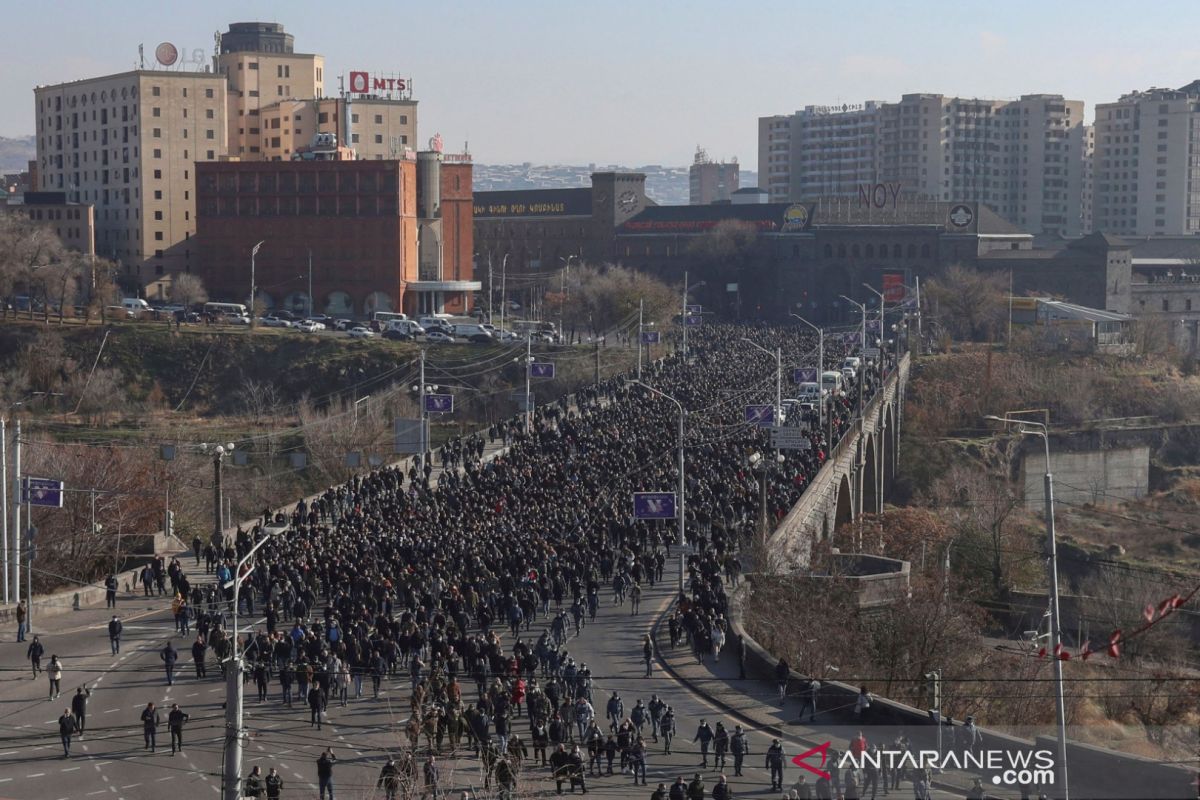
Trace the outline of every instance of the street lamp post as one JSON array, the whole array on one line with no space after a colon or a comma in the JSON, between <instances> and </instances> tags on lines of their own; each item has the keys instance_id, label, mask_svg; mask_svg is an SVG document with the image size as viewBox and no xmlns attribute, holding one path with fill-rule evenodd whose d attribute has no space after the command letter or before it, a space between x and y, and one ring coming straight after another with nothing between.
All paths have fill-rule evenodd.
<instances>
[{"instance_id":1,"label":"street lamp post","mask_svg":"<svg viewBox=\"0 0 1200 800\"><path fill-rule=\"evenodd\" d=\"M824 409L825 403L821 393L821 376L824 369L824 340L823 329L815 325L799 315L794 313L788 314L817 331L819 337L818 346L818 363L817 367L818 399L818 425L822 430L824 426Z\"/></svg>"},{"instance_id":2,"label":"street lamp post","mask_svg":"<svg viewBox=\"0 0 1200 800\"><path fill-rule=\"evenodd\" d=\"M677 399L639 380L630 381L675 404L679 411L678 444L678 465L679 469L677 510L678 516L678 545L680 549L679 574L679 591L681 598L684 594L684 589L686 569L685 508L685 484L684 469L685 465L684 434L684 423L686 415L686 411L682 403Z\"/></svg>"},{"instance_id":3,"label":"street lamp post","mask_svg":"<svg viewBox=\"0 0 1200 800\"><path fill-rule=\"evenodd\" d=\"M642 375L642 364L643 358L642 351L643 347L642 336L645 328L655 326L655 322L643 323L644 311L644 301L639 298L639 315L637 345L637 379L641 381Z\"/></svg>"},{"instance_id":4,"label":"street lamp post","mask_svg":"<svg viewBox=\"0 0 1200 800\"><path fill-rule=\"evenodd\" d=\"M781 348L777 347L773 353L769 350L761 346L747 338L743 337L742 341L769 355L774 355L776 362L776 379L774 413L772 423L776 426L782 425L782 417L781 378L782 374L781 359ZM776 449L776 461L779 462L781 454L779 446Z\"/></svg>"},{"instance_id":5,"label":"street lamp post","mask_svg":"<svg viewBox=\"0 0 1200 800\"><path fill-rule=\"evenodd\" d=\"M1015 423L1018 434L1039 436L1044 443L1045 465L1044 484L1045 522L1047 542L1047 561L1051 625L1051 634L1049 648L1052 658L1055 689L1058 755L1056 761L1057 777L1056 784L1061 787L1061 798L1069 800L1068 777L1066 750L1066 718L1062 661L1060 657L1061 641L1061 619L1060 615L1053 491L1053 480L1050 461L1050 449L1047 424L988 415L985 419L1002 423L1006 428Z\"/></svg>"},{"instance_id":6,"label":"street lamp post","mask_svg":"<svg viewBox=\"0 0 1200 800\"><path fill-rule=\"evenodd\" d=\"M865 359L865 350L867 346L866 329L866 320L867 312L866 307L862 304L849 298L844 295L839 296L859 309L862 317L861 330L861 338L860 347ZM857 377L859 392L859 407L858 412L860 416L864 413L863 404L863 382L862 370Z\"/></svg>"},{"instance_id":7,"label":"street lamp post","mask_svg":"<svg viewBox=\"0 0 1200 800\"><path fill-rule=\"evenodd\" d=\"M506 266L510 255L506 253L502 261L502 281L501 304L501 330L505 330L505 319L507 302L506 287Z\"/></svg>"},{"instance_id":8,"label":"street lamp post","mask_svg":"<svg viewBox=\"0 0 1200 800\"><path fill-rule=\"evenodd\" d=\"M262 240L255 244L252 249L250 264L251 269L250 284L250 327L253 329L256 325L256 312L255 307L256 285L256 280L255 276L256 270L256 255L266 240Z\"/></svg>"},{"instance_id":9,"label":"street lamp post","mask_svg":"<svg viewBox=\"0 0 1200 800\"><path fill-rule=\"evenodd\" d=\"M238 608L240 600L240 584L244 578L243 567L255 554L279 529L264 529L264 535L237 564L232 580L223 587L233 589L232 633L232 656L226 672L225 744L222 795L222 800L239 800L241 796L241 780L243 725L243 685L242 675L243 667L238 626Z\"/></svg>"},{"instance_id":10,"label":"street lamp post","mask_svg":"<svg viewBox=\"0 0 1200 800\"><path fill-rule=\"evenodd\" d=\"M212 454L214 470L214 518L213 538L214 542L224 542L222 519L222 467L224 457L234 451L235 447L234 443L212 445L208 443L201 444L201 453Z\"/></svg>"},{"instance_id":11,"label":"street lamp post","mask_svg":"<svg viewBox=\"0 0 1200 800\"><path fill-rule=\"evenodd\" d=\"M884 293L876 290L868 284L864 283L862 285L880 298L880 328L879 367L878 371L879 375L880 387L882 387L884 378L884 354L885 324L885 297Z\"/></svg>"}]
</instances>

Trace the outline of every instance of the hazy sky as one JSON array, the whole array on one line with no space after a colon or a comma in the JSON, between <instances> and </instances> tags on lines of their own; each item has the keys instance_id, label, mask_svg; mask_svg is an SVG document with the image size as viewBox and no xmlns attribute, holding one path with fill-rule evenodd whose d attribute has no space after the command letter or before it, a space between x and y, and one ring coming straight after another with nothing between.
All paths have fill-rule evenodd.
<instances>
[{"instance_id":1,"label":"hazy sky","mask_svg":"<svg viewBox=\"0 0 1200 800\"><path fill-rule=\"evenodd\" d=\"M1182 85L1200 76L1200 2L1156 0L1146 4L1009 0L1005 3L769 0L723 3L700 0L508 0L504 2L373 3L249 0L83 2L79 0L25 3L2 0L7 34L0 75L0 136L33 134L33 86L127 70L135 66L139 42L151 59L156 43L169 40L187 52L198 47L211 54L214 31L233 21L280 21L295 38L297 51L321 53L326 57L326 92L336 92L336 76L352 69L409 74L414 80L421 140L441 131L450 150L468 140L477 162L687 164L700 143L716 158L736 156L747 169L757 169L757 117L796 110L805 105L896 99L907 91L1003 98L1049 91L1086 101L1089 118L1094 106L1135 88Z\"/></svg>"}]
</instances>

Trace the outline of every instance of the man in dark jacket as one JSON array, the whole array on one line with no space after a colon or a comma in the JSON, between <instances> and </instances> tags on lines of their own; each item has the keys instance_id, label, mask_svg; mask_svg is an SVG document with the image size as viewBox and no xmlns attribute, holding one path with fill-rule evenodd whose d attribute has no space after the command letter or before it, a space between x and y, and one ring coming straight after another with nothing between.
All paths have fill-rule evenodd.
<instances>
[{"instance_id":1,"label":"man in dark jacket","mask_svg":"<svg viewBox=\"0 0 1200 800\"><path fill-rule=\"evenodd\" d=\"M86 722L86 711L88 699L90 698L90 689L79 687L76 694L72 699L71 710L79 733L82 735L85 730Z\"/></svg>"},{"instance_id":2,"label":"man in dark jacket","mask_svg":"<svg viewBox=\"0 0 1200 800\"><path fill-rule=\"evenodd\" d=\"M276 769L272 767L269 772L264 781L268 800L277 800L282 797L283 783L282 776L277 773Z\"/></svg>"},{"instance_id":3,"label":"man in dark jacket","mask_svg":"<svg viewBox=\"0 0 1200 800\"><path fill-rule=\"evenodd\" d=\"M145 744L145 749L149 749L152 753L156 751L156 733L158 724L160 724L160 718L153 702L149 702L141 714L140 718L143 724L143 729Z\"/></svg>"},{"instance_id":4,"label":"man in dark jacket","mask_svg":"<svg viewBox=\"0 0 1200 800\"><path fill-rule=\"evenodd\" d=\"M167 686L173 685L174 668L178 658L178 653L173 647L172 642L168 641L166 645L160 653L160 659L163 661L166 674Z\"/></svg>"},{"instance_id":5,"label":"man in dark jacket","mask_svg":"<svg viewBox=\"0 0 1200 800\"><path fill-rule=\"evenodd\" d=\"M319 784L319 800L323 800L328 789L329 800L333 800L334 795L333 790L334 789L332 771L333 765L337 760L330 748L326 748L317 761L317 768Z\"/></svg>"},{"instance_id":6,"label":"man in dark jacket","mask_svg":"<svg viewBox=\"0 0 1200 800\"><path fill-rule=\"evenodd\" d=\"M70 709L64 709L64 713L58 720L60 738L64 752L64 758L70 758L70 749L71 739L74 733L78 732L78 727L72 714Z\"/></svg>"},{"instance_id":7,"label":"man in dark jacket","mask_svg":"<svg viewBox=\"0 0 1200 800\"><path fill-rule=\"evenodd\" d=\"M172 709L168 715L168 724L171 742L172 756L175 755L176 750L182 753L182 732L184 724L190 719L190 716L179 708L178 704L173 704Z\"/></svg>"},{"instance_id":8,"label":"man in dark jacket","mask_svg":"<svg viewBox=\"0 0 1200 800\"><path fill-rule=\"evenodd\" d=\"M120 650L120 640L123 628L123 624L117 615L113 615L108 625L108 632L110 640L111 652L114 655L119 654Z\"/></svg>"}]
</instances>

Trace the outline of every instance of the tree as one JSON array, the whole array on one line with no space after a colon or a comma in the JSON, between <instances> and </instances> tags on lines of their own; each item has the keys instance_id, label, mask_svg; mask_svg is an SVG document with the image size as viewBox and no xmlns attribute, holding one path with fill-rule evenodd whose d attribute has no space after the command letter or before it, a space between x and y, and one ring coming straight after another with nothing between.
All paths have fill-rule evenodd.
<instances>
[{"instance_id":1,"label":"tree","mask_svg":"<svg viewBox=\"0 0 1200 800\"><path fill-rule=\"evenodd\" d=\"M199 276L189 273L179 273L174 276L169 291L169 297L173 302L183 306L185 310L189 310L194 306L200 305L208 301L208 295Z\"/></svg>"},{"instance_id":2,"label":"tree","mask_svg":"<svg viewBox=\"0 0 1200 800\"><path fill-rule=\"evenodd\" d=\"M927 283L928 293L935 305L937 319L954 338L961 340L986 341L994 337L1006 319L1006 306L1007 288L1003 275L986 273L953 264L940 276Z\"/></svg>"},{"instance_id":3,"label":"tree","mask_svg":"<svg viewBox=\"0 0 1200 800\"><path fill-rule=\"evenodd\" d=\"M727 283L737 283L739 287L738 297L740 302L742 284L749 284L747 272L756 251L758 242L757 230L752 224L737 220L724 220L689 243L687 250L697 276L710 285L709 295L722 291ZM733 315L740 316L740 308L736 308Z\"/></svg>"},{"instance_id":4,"label":"tree","mask_svg":"<svg viewBox=\"0 0 1200 800\"><path fill-rule=\"evenodd\" d=\"M578 320L588 324L593 334L599 334L628 324L631 320L636 323L640 300L644 306L644 318L646 322L665 322L677 302L677 296L669 286L649 274L626 268L606 265L601 267L585 266L572 271L566 294L569 299L565 304L564 319Z\"/></svg>"},{"instance_id":5,"label":"tree","mask_svg":"<svg viewBox=\"0 0 1200 800\"><path fill-rule=\"evenodd\" d=\"M45 299L46 275L42 274L45 267L60 262L66 251L61 241L52 230L17 214L1 214L0 219L0 287L6 295L24 289L29 298L29 318L33 318L35 299Z\"/></svg>"}]
</instances>

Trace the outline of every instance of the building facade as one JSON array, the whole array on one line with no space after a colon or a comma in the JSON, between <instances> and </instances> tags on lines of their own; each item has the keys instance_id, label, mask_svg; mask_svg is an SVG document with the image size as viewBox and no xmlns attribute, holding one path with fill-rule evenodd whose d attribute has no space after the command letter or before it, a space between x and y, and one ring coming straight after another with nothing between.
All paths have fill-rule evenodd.
<instances>
[{"instance_id":1,"label":"building facade","mask_svg":"<svg viewBox=\"0 0 1200 800\"><path fill-rule=\"evenodd\" d=\"M132 293L168 274L194 269L198 253L190 240L196 230L196 200L193 192L195 163L223 158L227 152L225 79L208 73L142 70L35 88L37 156L36 191L65 193L68 202L95 206L95 251L120 263L119 280Z\"/></svg>"},{"instance_id":2,"label":"building facade","mask_svg":"<svg viewBox=\"0 0 1200 800\"><path fill-rule=\"evenodd\" d=\"M95 207L90 204L68 202L66 192L39 192L29 191L24 194L20 203L0 204L0 211L22 215L34 222L43 225L53 231L67 249L91 256L95 256Z\"/></svg>"},{"instance_id":3,"label":"building facade","mask_svg":"<svg viewBox=\"0 0 1200 800\"><path fill-rule=\"evenodd\" d=\"M478 284L472 276L471 171L470 157L423 153L391 160L298 160L263 162L225 162L198 165L199 239L203 266L200 273L213 299L246 303L250 293L250 254L257 242L264 242L255 259L256 298L268 308L307 313L309 309L337 316L369 316L376 311L469 313Z\"/></svg>"},{"instance_id":4,"label":"building facade","mask_svg":"<svg viewBox=\"0 0 1200 800\"><path fill-rule=\"evenodd\" d=\"M736 159L730 162L714 162L702 148L698 148L689 172L689 205L699 205L730 201L732 194L739 189L739 167Z\"/></svg>"},{"instance_id":5,"label":"building facade","mask_svg":"<svg viewBox=\"0 0 1200 800\"><path fill-rule=\"evenodd\" d=\"M214 70L227 81L227 115L229 154L245 160L266 160L262 140L283 135L266 133L262 123L262 108L291 99L311 99L324 97L324 57L315 54L295 53L294 38L278 23L256 22L231 23L228 31L219 37L219 51L214 59ZM318 130L304 126L294 136L305 145Z\"/></svg>"},{"instance_id":6,"label":"building facade","mask_svg":"<svg viewBox=\"0 0 1200 800\"><path fill-rule=\"evenodd\" d=\"M1195 144L1200 137L1200 80L1176 90L1155 89L1127 94L1115 102L1097 105L1094 127L1093 184L1092 214L1097 228L1122 236L1192 235L1200 232L1200 155Z\"/></svg>"},{"instance_id":7,"label":"building facade","mask_svg":"<svg viewBox=\"0 0 1200 800\"><path fill-rule=\"evenodd\" d=\"M772 202L801 202L823 197L854 197L862 187L882 183L899 185L912 199L985 203L1027 232L1077 235L1083 231L1083 195L1085 137L1082 102L1065 100L1059 95L1026 95L1013 102L950 97L938 94L908 94L895 104L876 101L831 107L809 106L791 115L764 117L759 120L759 176Z\"/></svg>"},{"instance_id":8,"label":"building facade","mask_svg":"<svg viewBox=\"0 0 1200 800\"><path fill-rule=\"evenodd\" d=\"M341 143L354 149L358 158L373 160L397 159L417 147L417 101L364 97L354 99L350 104L350 129L343 124L346 100L342 98L290 99L266 105L259 110L261 136L258 146L259 157L243 160L288 160L292 154L309 145L316 133L330 133L336 135Z\"/></svg>"}]
</instances>

